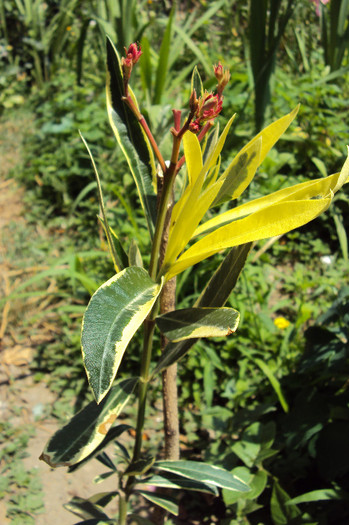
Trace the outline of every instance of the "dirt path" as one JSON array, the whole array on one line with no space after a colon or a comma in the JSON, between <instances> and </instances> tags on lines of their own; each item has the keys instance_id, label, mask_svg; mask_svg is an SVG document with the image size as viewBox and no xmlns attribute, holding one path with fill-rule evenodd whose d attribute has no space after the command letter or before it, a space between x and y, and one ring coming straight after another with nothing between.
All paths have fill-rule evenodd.
<instances>
[{"instance_id":1,"label":"dirt path","mask_svg":"<svg viewBox=\"0 0 349 525\"><path fill-rule=\"evenodd\" d=\"M10 426L17 441L31 428L33 435L27 444L25 450L27 457L21 460L26 471L36 474L41 483L44 508L41 514L29 513L28 520L23 522L38 525L72 525L81 520L64 509L62 505L70 500L73 496L88 497L95 493L115 490L115 479L110 479L97 486L92 482L93 478L105 471L104 467L94 460L70 476L64 468L53 470L38 459L48 439L58 427L56 419L44 415L52 413L51 406L56 398L44 381L35 382L29 367L38 344L49 344L53 337L57 337L57 333L53 334L49 323L45 323L43 318L31 329L25 326L24 319L29 319L33 312L45 308L45 298L38 299L8 300L1 304L0 341L0 433ZM5 298L25 279L37 270L14 243L14 233L21 229L23 233L34 237L46 234L26 225L23 201L24 190L17 185L13 179L9 178L9 172L20 163L21 153L20 146L23 132L30 127L30 116L25 115L22 120L0 121L0 155L1 159L0 180L0 298ZM7 516L8 509L22 490L11 474L11 456L5 454L0 461L0 472L4 469L10 484L0 505L0 524L12 523L12 519ZM0 442L0 451L9 445L5 437ZM109 509L111 514L117 510L112 505Z\"/></svg>"}]
</instances>

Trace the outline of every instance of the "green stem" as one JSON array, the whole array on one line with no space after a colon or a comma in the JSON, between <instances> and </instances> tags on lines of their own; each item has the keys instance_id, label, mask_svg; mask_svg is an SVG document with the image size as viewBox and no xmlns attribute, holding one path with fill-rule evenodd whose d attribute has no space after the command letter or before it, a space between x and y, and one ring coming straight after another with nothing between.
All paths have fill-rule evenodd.
<instances>
[{"instance_id":1,"label":"green stem","mask_svg":"<svg viewBox=\"0 0 349 525\"><path fill-rule=\"evenodd\" d=\"M127 521L127 503L126 499L124 495L120 493L119 500L119 525L126 525Z\"/></svg>"}]
</instances>

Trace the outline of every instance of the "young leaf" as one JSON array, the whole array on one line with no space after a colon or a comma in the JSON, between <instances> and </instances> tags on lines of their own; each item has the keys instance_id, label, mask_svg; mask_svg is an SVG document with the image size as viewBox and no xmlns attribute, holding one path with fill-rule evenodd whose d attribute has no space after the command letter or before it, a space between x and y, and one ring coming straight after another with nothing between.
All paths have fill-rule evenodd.
<instances>
[{"instance_id":1,"label":"young leaf","mask_svg":"<svg viewBox=\"0 0 349 525\"><path fill-rule=\"evenodd\" d=\"M89 303L83 319L81 340L84 363L89 382L98 404L109 391L129 342L152 308L161 289L161 285L154 283L144 269L137 267L129 267L111 278L98 289L92 297Z\"/></svg>"},{"instance_id":2,"label":"young leaf","mask_svg":"<svg viewBox=\"0 0 349 525\"><path fill-rule=\"evenodd\" d=\"M95 450L104 439L111 425L115 420L128 400L138 381L137 377L119 381L110 391L108 396L98 405L93 401L78 413L63 427L56 432L49 440L40 458L54 468L60 466L69 466L74 464L80 462Z\"/></svg>"},{"instance_id":3,"label":"young leaf","mask_svg":"<svg viewBox=\"0 0 349 525\"><path fill-rule=\"evenodd\" d=\"M165 473L162 475L155 475L139 482L143 485L147 485L164 488L174 489L181 490L179 489L188 490L202 492L218 496L218 491L216 487L194 480L190 479L174 474L169 474Z\"/></svg>"},{"instance_id":4,"label":"young leaf","mask_svg":"<svg viewBox=\"0 0 349 525\"><path fill-rule=\"evenodd\" d=\"M120 147L124 154L137 187L142 206L144 210L148 224L149 231L152 237L154 230L154 226L156 218L156 197L153 185L156 174L156 170L153 155L150 144L137 119L130 109L121 98L124 96L123 77L119 57L116 50L111 41L107 38L107 84L106 88L107 104L107 109L110 123Z\"/></svg>"},{"instance_id":5,"label":"young leaf","mask_svg":"<svg viewBox=\"0 0 349 525\"><path fill-rule=\"evenodd\" d=\"M119 263L120 269L121 270L125 268L129 265L128 262L128 257L119 239L119 238L115 232L112 227L109 226L109 230L112 236L112 238L113 244L117 254ZM97 216L97 218L101 224L105 233L106 233L106 229L104 221L102 217L101 216Z\"/></svg>"},{"instance_id":6,"label":"young leaf","mask_svg":"<svg viewBox=\"0 0 349 525\"><path fill-rule=\"evenodd\" d=\"M146 499L150 501L150 502L163 508L172 514L177 516L179 511L177 502L172 498L168 496L162 495L152 492L141 490L136 491Z\"/></svg>"},{"instance_id":7,"label":"young leaf","mask_svg":"<svg viewBox=\"0 0 349 525\"><path fill-rule=\"evenodd\" d=\"M128 256L129 262L129 266L132 266L143 267L143 263L141 253L137 244L134 238L131 242L129 250L129 258Z\"/></svg>"},{"instance_id":8,"label":"young leaf","mask_svg":"<svg viewBox=\"0 0 349 525\"><path fill-rule=\"evenodd\" d=\"M115 248L112 236L110 230L105 210L103 197L101 185L99 176L95 162L91 152L86 142L81 133L80 132L80 136L86 148L90 158L95 174L97 184L98 196L99 204L103 219L103 225L107 239L109 249L113 262L116 273L118 273L122 267L122 263L119 259L117 252Z\"/></svg>"},{"instance_id":9,"label":"young leaf","mask_svg":"<svg viewBox=\"0 0 349 525\"><path fill-rule=\"evenodd\" d=\"M167 472L174 473L184 477L219 487L242 492L248 492L250 489L245 483L228 471L224 469L204 463L195 461L165 461L156 461L153 467L159 470L163 470Z\"/></svg>"},{"instance_id":10,"label":"young leaf","mask_svg":"<svg viewBox=\"0 0 349 525\"><path fill-rule=\"evenodd\" d=\"M131 463L128 467L124 473L128 475L129 476L139 476L143 474L149 470L153 464L155 460L155 458L150 456L148 457L139 459L139 460L132 462Z\"/></svg>"},{"instance_id":11,"label":"young leaf","mask_svg":"<svg viewBox=\"0 0 349 525\"><path fill-rule=\"evenodd\" d=\"M168 244L163 265L165 267L172 264L187 244L205 214L214 200L224 181L222 180L210 186L201 194L206 176L210 169L215 166L224 145L226 137L234 119L235 115L228 121L217 143L208 157L204 164L202 164L202 154L198 138L189 131L183 137L183 142L184 152L188 169L189 184L181 197L174 207L172 212Z\"/></svg>"},{"instance_id":12,"label":"young leaf","mask_svg":"<svg viewBox=\"0 0 349 525\"><path fill-rule=\"evenodd\" d=\"M228 335L236 331L239 321L240 313L231 308L190 308L176 310L157 317L156 322L161 331L170 341L177 342L187 339L203 337L220 337Z\"/></svg>"},{"instance_id":13,"label":"young leaf","mask_svg":"<svg viewBox=\"0 0 349 525\"><path fill-rule=\"evenodd\" d=\"M203 96L204 92L202 80L198 70L197 66L195 66L192 74L191 81L191 92L195 91L198 98L202 96Z\"/></svg>"}]
</instances>

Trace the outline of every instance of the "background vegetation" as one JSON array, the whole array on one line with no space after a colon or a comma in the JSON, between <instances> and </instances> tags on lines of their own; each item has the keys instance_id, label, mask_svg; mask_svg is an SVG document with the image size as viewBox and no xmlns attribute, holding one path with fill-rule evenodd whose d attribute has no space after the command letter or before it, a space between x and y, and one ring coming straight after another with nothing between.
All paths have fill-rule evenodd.
<instances>
[{"instance_id":1,"label":"background vegetation","mask_svg":"<svg viewBox=\"0 0 349 525\"><path fill-rule=\"evenodd\" d=\"M79 128L95 154L112 225L129 246L135 238L143 254L147 252L144 220L127 166L115 144L105 110L105 33L109 34L120 50L134 40L141 41L144 53L132 84L156 135L166 148L172 107L187 106L192 68L197 65L207 87L213 85L212 65L220 61L231 70L231 81L225 93L221 125L235 112L238 116L222 164L259 128L302 104L296 123L266 159L249 191L252 198L307 179L336 172L345 160L349 121L348 4L345 0L332 0L316 14L314 2L294 1L279 0L168 2L80 1L0 0L1 40L0 110L2 121L20 119L24 114L33 119L25 140L22 167L11 174L25 187L27 232L13 227L13 256L20 252L39 269L15 288L11 300L23 300L34 293L50 300L40 315L53 315L58 334L49 343L39 344L31 368L37 380L46 380L59 397L51 413L60 418L80 407L88 395L80 354L80 320L91 293L114 272L97 219L98 203L93 171L78 132ZM348 247L348 188L339 193L327 214L308 225L275 241L256 245L229 303L242 314L238 332L228 340L201 341L180 365L181 433L184 456L198 457L233 470L253 485L253 492L237 502L230 493L223 493L223 502L195 500L185 502L194 522L232 524L343 524L348 522L349 474L348 348L349 324ZM184 308L197 295L217 261L210 259L179 279L177 303ZM2 468L7 472L13 451L7 449L13 430L7 423L3 428ZM56 242L34 243L29 231L41 227L53 233ZM137 342L123 368L125 373L138 368ZM10 491L17 482L13 471L14 482L1 484L0 492ZM35 499L38 491L36 482L24 481ZM53 276L59 285L52 291L48 286ZM29 318L28 327L37 321Z\"/></svg>"}]
</instances>

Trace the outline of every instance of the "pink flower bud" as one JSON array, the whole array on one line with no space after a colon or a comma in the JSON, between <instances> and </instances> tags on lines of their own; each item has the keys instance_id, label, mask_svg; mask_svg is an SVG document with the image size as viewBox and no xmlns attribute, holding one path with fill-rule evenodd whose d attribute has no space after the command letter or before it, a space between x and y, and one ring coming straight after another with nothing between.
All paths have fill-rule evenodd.
<instances>
[{"instance_id":1,"label":"pink flower bud","mask_svg":"<svg viewBox=\"0 0 349 525\"><path fill-rule=\"evenodd\" d=\"M127 58L131 58L133 66L137 62L142 54L141 48L140 46L138 47L137 43L131 43L127 51L125 47L125 51L127 56Z\"/></svg>"},{"instance_id":2,"label":"pink flower bud","mask_svg":"<svg viewBox=\"0 0 349 525\"><path fill-rule=\"evenodd\" d=\"M221 63L219 61L217 66L216 64L214 67L214 72L215 76L219 83L222 79L224 74L224 69Z\"/></svg>"},{"instance_id":3,"label":"pink flower bud","mask_svg":"<svg viewBox=\"0 0 349 525\"><path fill-rule=\"evenodd\" d=\"M230 77L230 73L228 69L223 68L222 64L219 61L218 65L214 65L214 73L216 78L218 82L217 91L218 95L221 96L223 92L224 89L229 81Z\"/></svg>"},{"instance_id":4,"label":"pink flower bud","mask_svg":"<svg viewBox=\"0 0 349 525\"><path fill-rule=\"evenodd\" d=\"M205 94L197 100L197 108L193 119L189 126L189 128L192 132L196 133L201 130L202 126L206 123L209 122L213 123L214 120L218 115L222 109L223 99L218 94L214 95L211 93L205 92Z\"/></svg>"}]
</instances>

